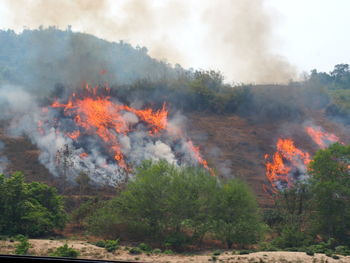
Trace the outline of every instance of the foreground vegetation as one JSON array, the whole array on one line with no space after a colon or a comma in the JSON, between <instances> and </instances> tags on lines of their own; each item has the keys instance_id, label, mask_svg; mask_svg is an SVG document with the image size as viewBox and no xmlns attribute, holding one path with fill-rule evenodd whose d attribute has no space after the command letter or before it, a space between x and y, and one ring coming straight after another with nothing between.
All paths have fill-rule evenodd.
<instances>
[{"instance_id":1,"label":"foreground vegetation","mask_svg":"<svg viewBox=\"0 0 350 263\"><path fill-rule=\"evenodd\" d=\"M21 234L33 237L53 234L55 229L63 228L66 222L76 223L90 236L100 237L100 241L92 243L111 252L120 249L120 241L125 242L138 240L139 246L129 251L132 254L165 252L170 255L174 251L185 251L191 248L204 246L233 248L240 249L243 254L258 250L267 251L283 250L304 252L309 255L323 253L331 257L339 255L350 255L350 180L347 161L350 157L350 146L335 144L326 149L318 151L309 167L310 179L306 182L300 182L292 188L280 192L274 195L275 205L273 209L259 211L255 198L247 185L238 179L224 180L209 175L207 171L196 167L178 167L161 160L155 163L148 161L136 169L135 176L118 195L108 201L97 198L92 198L83 203L75 210L70 213L69 219L63 208L62 197L58 196L55 189L40 183L25 183L23 175L19 173L9 176L0 176L0 221L0 234L10 236ZM20 254L25 254L31 246L24 235L12 239L20 241L16 251ZM66 245L51 255L67 254L78 255ZM222 242L215 244L214 240Z\"/></svg>"}]
</instances>

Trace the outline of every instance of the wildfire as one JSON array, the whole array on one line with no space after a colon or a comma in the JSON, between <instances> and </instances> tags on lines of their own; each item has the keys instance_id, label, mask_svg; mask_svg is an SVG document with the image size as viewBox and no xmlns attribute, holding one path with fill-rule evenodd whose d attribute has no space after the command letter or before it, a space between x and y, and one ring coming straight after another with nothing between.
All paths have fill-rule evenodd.
<instances>
[{"instance_id":1,"label":"wildfire","mask_svg":"<svg viewBox=\"0 0 350 263\"><path fill-rule=\"evenodd\" d=\"M308 126L304 128L306 129L305 130L308 134L319 147L323 149L327 147L329 145L336 142L338 142L341 140L336 135L323 131L321 127L316 127Z\"/></svg>"},{"instance_id":2,"label":"wildfire","mask_svg":"<svg viewBox=\"0 0 350 263\"><path fill-rule=\"evenodd\" d=\"M285 139L279 138L276 145L277 150L272 157L272 161L269 161L270 157L268 154L265 154L266 164L266 175L272 186L275 191L281 188L288 188L293 186L295 178L306 173L306 168L310 161L310 157L309 153L303 151L297 148L294 144L293 139Z\"/></svg>"},{"instance_id":3,"label":"wildfire","mask_svg":"<svg viewBox=\"0 0 350 263\"><path fill-rule=\"evenodd\" d=\"M192 152L195 156L195 157L198 162L198 163L202 164L204 168L205 168L209 171L212 176L215 176L214 170L213 169L209 167L207 162L202 156L200 153L200 151L199 147L194 146L192 141L191 140L187 142L188 146Z\"/></svg>"},{"instance_id":4,"label":"wildfire","mask_svg":"<svg viewBox=\"0 0 350 263\"><path fill-rule=\"evenodd\" d=\"M149 126L153 134L165 129L167 124L167 115L168 113L164 104L162 109L158 111L154 111L151 109L138 110L125 105L117 104L111 101L109 96L97 96L97 88L91 89L87 86L86 91L87 96L80 98L73 93L73 94L65 105L56 101L51 105L54 108L63 108L65 115L73 118L78 127L83 128L86 133L92 135L98 135L105 143L109 148L115 159L121 167L128 170L124 157L117 135L118 134L127 134L130 130L129 124L123 117L123 112L131 112L136 115ZM80 136L80 131L77 130L66 134L69 137L75 140Z\"/></svg>"},{"instance_id":5,"label":"wildfire","mask_svg":"<svg viewBox=\"0 0 350 263\"><path fill-rule=\"evenodd\" d=\"M103 94L96 88L90 88L87 84L84 91L77 94L73 93L65 104L56 99L51 105L51 109L62 109L59 114L62 114L76 125L69 125L69 132L64 132L65 128L61 131L67 137L71 138L76 145L84 145L84 137L86 140L87 135L98 139L104 144L103 151L107 151L109 155L113 157L117 164L126 171L132 170L127 164L128 156L124 149L125 141L122 145L121 139L131 135L135 130L139 131L139 124L142 123L142 129L152 137L144 138L144 142L155 141L159 140L164 134L171 137L166 137L170 143L179 141L178 134L174 135L172 129L168 124L168 112L165 102L160 110L154 110L150 108L140 109L136 109L129 106L114 102L108 94ZM213 170L209 167L207 162L200 153L199 149L181 133L181 142L186 144L192 159L195 160L204 167L209 170L212 175L215 175ZM89 157L90 152L87 151L78 155L82 158ZM39 122L39 129L42 130L43 123ZM137 121L133 121L136 117ZM54 128L58 131L58 127ZM130 116L130 113L135 116Z\"/></svg>"}]
</instances>

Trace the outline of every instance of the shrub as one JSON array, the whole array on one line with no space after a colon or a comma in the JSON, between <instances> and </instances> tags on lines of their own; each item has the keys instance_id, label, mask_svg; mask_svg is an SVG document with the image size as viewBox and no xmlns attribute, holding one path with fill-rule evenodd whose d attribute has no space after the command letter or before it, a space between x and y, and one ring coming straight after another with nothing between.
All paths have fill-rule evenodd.
<instances>
[{"instance_id":1,"label":"shrub","mask_svg":"<svg viewBox=\"0 0 350 263\"><path fill-rule=\"evenodd\" d=\"M332 258L335 259L340 259L340 257L336 255L333 255Z\"/></svg>"},{"instance_id":2,"label":"shrub","mask_svg":"<svg viewBox=\"0 0 350 263\"><path fill-rule=\"evenodd\" d=\"M333 254L331 250L327 250L325 254L326 256L331 257L332 257Z\"/></svg>"},{"instance_id":3,"label":"shrub","mask_svg":"<svg viewBox=\"0 0 350 263\"><path fill-rule=\"evenodd\" d=\"M221 253L221 251L217 250L213 252L214 257L215 256L219 256Z\"/></svg>"},{"instance_id":4,"label":"shrub","mask_svg":"<svg viewBox=\"0 0 350 263\"><path fill-rule=\"evenodd\" d=\"M174 254L172 250L168 249L166 250L162 253L169 255L170 255Z\"/></svg>"},{"instance_id":5,"label":"shrub","mask_svg":"<svg viewBox=\"0 0 350 263\"><path fill-rule=\"evenodd\" d=\"M297 226L294 225L290 226L286 225L283 229L281 235L273 240L272 244L280 248L290 248L301 247L309 244L310 241L307 235L299 230Z\"/></svg>"},{"instance_id":6,"label":"shrub","mask_svg":"<svg viewBox=\"0 0 350 263\"><path fill-rule=\"evenodd\" d=\"M338 246L336 247L335 248L335 253L346 256L349 255L350 255L350 251L348 247L346 246Z\"/></svg>"},{"instance_id":7,"label":"shrub","mask_svg":"<svg viewBox=\"0 0 350 263\"><path fill-rule=\"evenodd\" d=\"M16 251L15 249L15 254L20 255L24 255L28 254L28 251L31 246L31 245L28 241L27 237L26 237L22 235L18 235L17 237L16 235L16 240L20 243L15 245Z\"/></svg>"},{"instance_id":8,"label":"shrub","mask_svg":"<svg viewBox=\"0 0 350 263\"><path fill-rule=\"evenodd\" d=\"M93 244L96 245L98 247L105 248L106 244L106 242L102 240L98 241Z\"/></svg>"},{"instance_id":9,"label":"shrub","mask_svg":"<svg viewBox=\"0 0 350 263\"><path fill-rule=\"evenodd\" d=\"M270 243L272 242L262 242L260 245L260 250L263 251L276 251L278 250L275 246Z\"/></svg>"},{"instance_id":10,"label":"shrub","mask_svg":"<svg viewBox=\"0 0 350 263\"><path fill-rule=\"evenodd\" d=\"M144 243L140 243L138 246L141 250L145 252L149 252L152 251L152 248L148 245Z\"/></svg>"},{"instance_id":11,"label":"shrub","mask_svg":"<svg viewBox=\"0 0 350 263\"><path fill-rule=\"evenodd\" d=\"M51 256L62 257L66 257L75 258L79 256L79 252L76 250L72 248L68 247L67 242L66 244L62 246L57 248L51 255Z\"/></svg>"},{"instance_id":12,"label":"shrub","mask_svg":"<svg viewBox=\"0 0 350 263\"><path fill-rule=\"evenodd\" d=\"M153 254L158 254L162 253L161 249L157 248L152 251Z\"/></svg>"},{"instance_id":13,"label":"shrub","mask_svg":"<svg viewBox=\"0 0 350 263\"><path fill-rule=\"evenodd\" d=\"M250 254L250 251L248 250L242 250L238 253L241 255Z\"/></svg>"},{"instance_id":14,"label":"shrub","mask_svg":"<svg viewBox=\"0 0 350 263\"><path fill-rule=\"evenodd\" d=\"M143 253L141 252L143 251L139 248L137 247L133 247L135 248L131 248L129 251L129 254L136 255Z\"/></svg>"},{"instance_id":15,"label":"shrub","mask_svg":"<svg viewBox=\"0 0 350 263\"><path fill-rule=\"evenodd\" d=\"M315 252L314 254L314 251L310 250L306 250L306 252L305 253L310 256L314 256Z\"/></svg>"},{"instance_id":16,"label":"shrub","mask_svg":"<svg viewBox=\"0 0 350 263\"><path fill-rule=\"evenodd\" d=\"M117 248L118 250L119 244L119 240L106 240L105 243L105 249L109 252L114 252Z\"/></svg>"}]
</instances>

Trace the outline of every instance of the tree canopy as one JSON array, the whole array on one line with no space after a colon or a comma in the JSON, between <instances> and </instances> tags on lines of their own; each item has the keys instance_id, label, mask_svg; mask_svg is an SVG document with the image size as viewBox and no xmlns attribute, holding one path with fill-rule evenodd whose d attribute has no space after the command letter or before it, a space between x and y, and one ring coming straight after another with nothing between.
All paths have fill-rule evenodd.
<instances>
[{"instance_id":1,"label":"tree canopy","mask_svg":"<svg viewBox=\"0 0 350 263\"><path fill-rule=\"evenodd\" d=\"M9 235L20 234L28 235L33 237L48 234L57 228L63 228L67 220L67 216L64 210L63 200L57 193L56 189L47 185L38 182L28 183L24 183L24 176L18 172L8 176L0 175L0 233Z\"/></svg>"}]
</instances>

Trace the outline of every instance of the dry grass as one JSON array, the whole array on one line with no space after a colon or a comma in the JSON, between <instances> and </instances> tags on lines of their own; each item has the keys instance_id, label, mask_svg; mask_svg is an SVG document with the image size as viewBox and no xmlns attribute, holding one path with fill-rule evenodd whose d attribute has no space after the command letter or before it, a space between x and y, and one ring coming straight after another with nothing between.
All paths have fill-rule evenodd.
<instances>
[{"instance_id":1,"label":"dry grass","mask_svg":"<svg viewBox=\"0 0 350 263\"><path fill-rule=\"evenodd\" d=\"M341 263L350 262L350 256L346 257L342 256L338 260L328 257L323 254L315 254L315 256L309 256L302 252L258 252L245 255L239 255L232 251L226 251L213 258L212 251L205 251L195 255L185 255L181 254L167 255L162 254L156 255L152 254L148 255L144 254L138 255L131 255L122 246L116 251L112 253L107 252L104 248L97 247L84 241L76 240L57 240L31 239L29 241L32 245L29 251L30 255L47 256L58 247L67 244L80 252L80 258L93 259L120 260L124 260L144 262L161 262L178 263L193 262L206 263L210 262L245 263L299 263L303 262L310 263L329 263L336 262ZM14 254L16 242L0 241L0 254Z\"/></svg>"}]
</instances>

